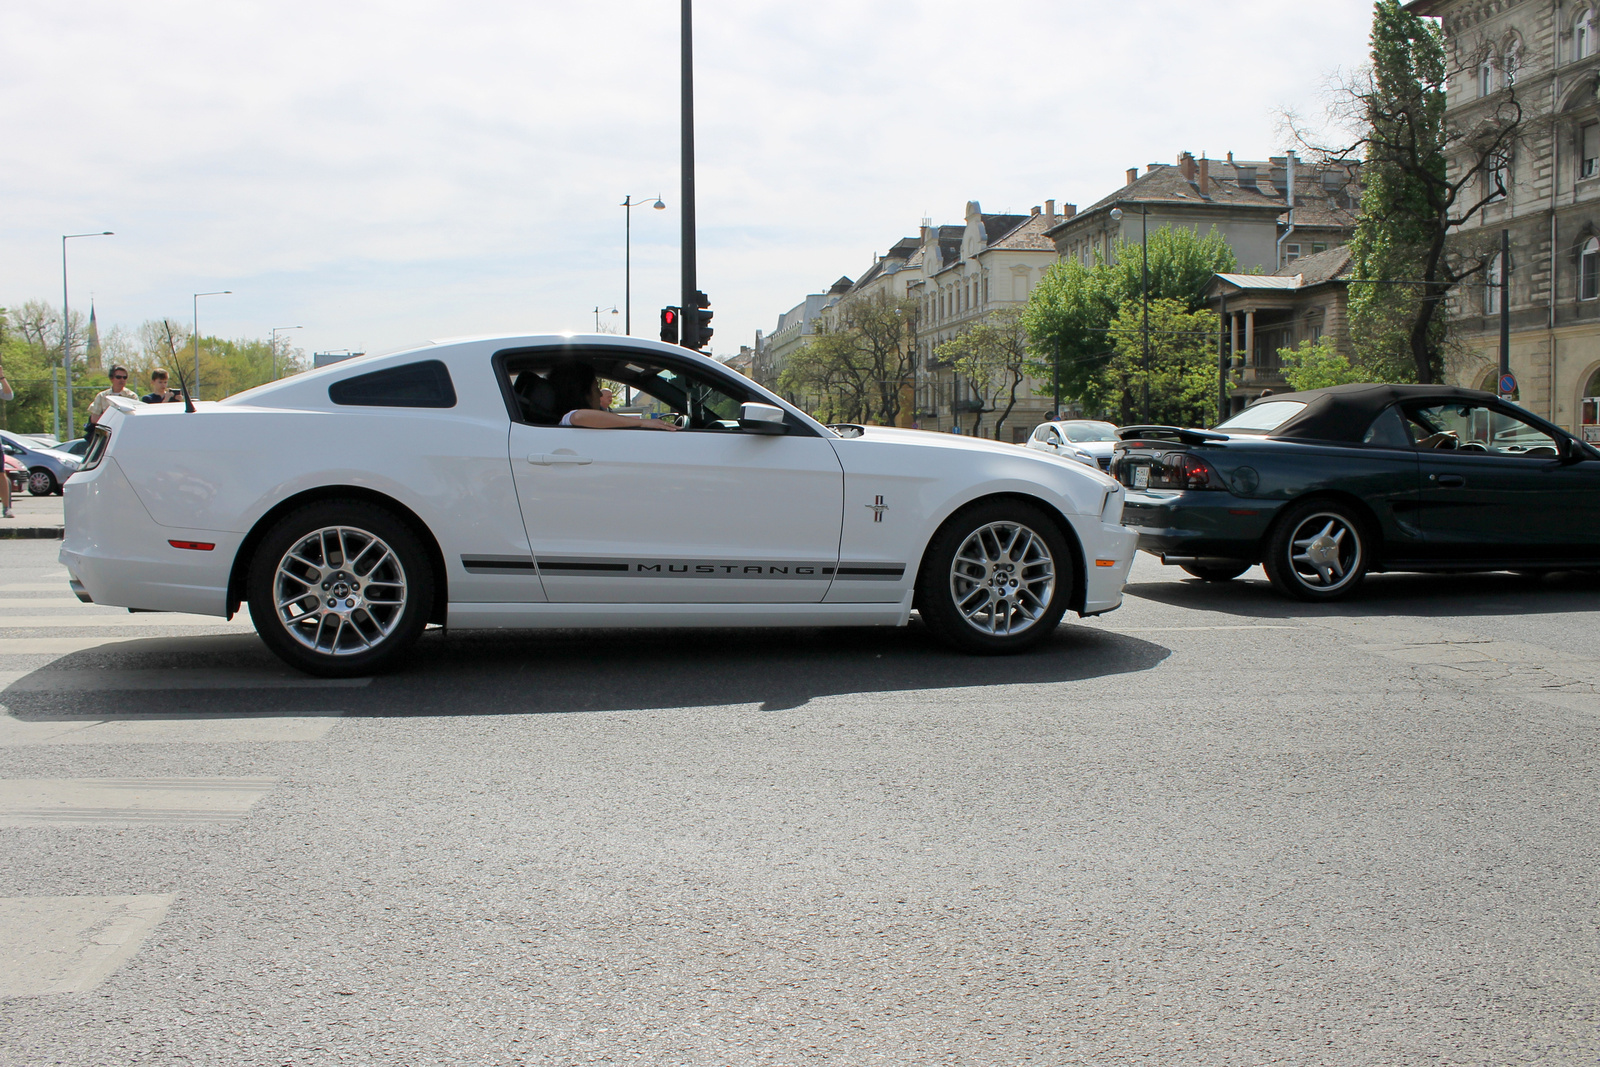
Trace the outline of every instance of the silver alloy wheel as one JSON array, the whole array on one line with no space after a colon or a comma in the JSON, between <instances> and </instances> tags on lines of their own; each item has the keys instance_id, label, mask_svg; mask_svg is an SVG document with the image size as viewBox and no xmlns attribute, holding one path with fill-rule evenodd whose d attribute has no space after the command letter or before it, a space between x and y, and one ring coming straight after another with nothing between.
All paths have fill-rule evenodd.
<instances>
[{"instance_id":1,"label":"silver alloy wheel","mask_svg":"<svg viewBox=\"0 0 1600 1067\"><path fill-rule=\"evenodd\" d=\"M958 613L973 628L987 635L1004 636L1018 634L1034 626L1046 613L1052 601L1056 579L1055 562L1047 541L1026 526L1016 522L1000 521L987 524L972 532L954 554L949 581L951 594Z\"/></svg>"},{"instance_id":2,"label":"silver alloy wheel","mask_svg":"<svg viewBox=\"0 0 1600 1067\"><path fill-rule=\"evenodd\" d=\"M1297 579L1308 588L1322 593L1338 590L1361 572L1363 548L1359 533L1344 515L1333 512L1314 512L1303 519L1291 534L1288 544L1289 563Z\"/></svg>"},{"instance_id":3,"label":"silver alloy wheel","mask_svg":"<svg viewBox=\"0 0 1600 1067\"><path fill-rule=\"evenodd\" d=\"M55 480L53 476L47 469L41 467L30 470L28 474L28 490L30 495L39 496L51 495L55 488Z\"/></svg>"},{"instance_id":4,"label":"silver alloy wheel","mask_svg":"<svg viewBox=\"0 0 1600 1067\"><path fill-rule=\"evenodd\" d=\"M273 583L273 599L284 630L306 649L322 654L340 656L366 652L378 646L396 629L404 613L407 600L406 574L398 556L386 543L368 531L348 526L330 526L308 533L289 548L277 565Z\"/></svg>"}]
</instances>

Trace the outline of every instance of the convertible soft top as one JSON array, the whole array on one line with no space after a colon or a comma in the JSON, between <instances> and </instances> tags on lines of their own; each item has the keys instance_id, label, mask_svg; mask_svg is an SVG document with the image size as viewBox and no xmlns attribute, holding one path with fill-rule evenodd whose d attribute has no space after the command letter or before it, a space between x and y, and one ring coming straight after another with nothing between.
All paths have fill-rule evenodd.
<instances>
[{"instance_id":1,"label":"convertible soft top","mask_svg":"<svg viewBox=\"0 0 1600 1067\"><path fill-rule=\"evenodd\" d=\"M1496 400L1494 394L1484 391L1444 385L1349 384L1299 392L1274 394L1268 398L1269 402L1299 401L1308 406L1271 432L1270 437L1359 443L1377 415L1390 405L1403 401L1426 400L1448 402L1453 400L1479 402Z\"/></svg>"}]
</instances>

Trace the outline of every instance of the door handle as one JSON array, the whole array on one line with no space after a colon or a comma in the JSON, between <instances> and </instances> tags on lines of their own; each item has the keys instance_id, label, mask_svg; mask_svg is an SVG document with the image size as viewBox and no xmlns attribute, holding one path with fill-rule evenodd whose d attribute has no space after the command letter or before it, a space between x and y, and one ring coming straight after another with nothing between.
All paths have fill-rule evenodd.
<instances>
[{"instance_id":1,"label":"door handle","mask_svg":"<svg viewBox=\"0 0 1600 1067\"><path fill-rule=\"evenodd\" d=\"M1465 487L1466 479L1460 475L1447 474L1443 475L1430 476L1431 479L1435 479L1440 487L1455 488Z\"/></svg>"},{"instance_id":2,"label":"door handle","mask_svg":"<svg viewBox=\"0 0 1600 1067\"><path fill-rule=\"evenodd\" d=\"M527 459L530 464L547 466L560 465L586 465L593 462L592 458L580 456L572 453L556 453L554 454L530 454Z\"/></svg>"}]
</instances>

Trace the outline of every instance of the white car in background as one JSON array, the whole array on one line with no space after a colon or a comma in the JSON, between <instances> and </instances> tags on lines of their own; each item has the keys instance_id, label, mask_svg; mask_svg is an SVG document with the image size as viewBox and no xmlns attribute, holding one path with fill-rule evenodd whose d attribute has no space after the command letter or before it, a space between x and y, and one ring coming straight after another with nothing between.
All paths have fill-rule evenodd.
<instances>
[{"instance_id":1,"label":"white car in background","mask_svg":"<svg viewBox=\"0 0 1600 1067\"><path fill-rule=\"evenodd\" d=\"M1108 471L1114 449L1119 440L1116 425L1096 420L1061 420L1044 423L1037 427L1027 443L1027 447L1070 457Z\"/></svg>"},{"instance_id":2,"label":"white car in background","mask_svg":"<svg viewBox=\"0 0 1600 1067\"><path fill-rule=\"evenodd\" d=\"M934 635L967 652L1016 652L1048 636L1068 609L1090 616L1118 607L1138 536L1120 525L1124 488L1098 471L999 443L898 429L832 430L707 357L658 342L604 335L549 335L464 340L343 362L211 403L148 405L117 401L93 432L83 470L66 485L66 538L60 555L80 599L100 604L230 617L245 602L263 642L297 669L329 677L365 674L397 663L429 622L457 628L906 625L914 608ZM652 406L683 426L677 433L563 427L547 373L560 362L585 361L635 409Z\"/></svg>"}]
</instances>

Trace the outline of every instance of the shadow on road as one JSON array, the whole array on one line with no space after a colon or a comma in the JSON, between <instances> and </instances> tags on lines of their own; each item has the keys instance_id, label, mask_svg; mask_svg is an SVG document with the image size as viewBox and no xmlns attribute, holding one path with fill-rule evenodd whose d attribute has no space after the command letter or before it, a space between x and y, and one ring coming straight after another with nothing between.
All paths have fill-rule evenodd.
<instances>
[{"instance_id":1,"label":"shadow on road","mask_svg":"<svg viewBox=\"0 0 1600 1067\"><path fill-rule=\"evenodd\" d=\"M253 635L134 640L65 656L0 691L0 700L19 720L166 715L217 717L257 714L304 715L333 707L351 716L529 713L557 713L757 704L764 710L790 709L829 695L1065 682L1150 670L1171 654L1167 647L1126 635L1066 624L1038 648L1018 656L976 657L945 651L915 624L905 629L551 631L431 631L419 642L402 670L360 687L322 687L281 667ZM173 670L174 689L117 688L118 670ZM184 670L198 668L219 679L219 688L178 688ZM273 674L282 687L228 685L230 669L244 679ZM57 688L50 677L80 678L92 667L97 683Z\"/></svg>"},{"instance_id":2,"label":"shadow on road","mask_svg":"<svg viewBox=\"0 0 1600 1067\"><path fill-rule=\"evenodd\" d=\"M1393 616L1446 618L1467 615L1572 613L1600 610L1600 575L1564 571L1539 578L1504 572L1457 574L1370 574L1348 598L1324 604L1295 601L1276 593L1257 569L1249 577L1223 583L1210 583L1190 578L1129 583L1125 588L1126 595L1177 607L1263 619Z\"/></svg>"}]
</instances>

